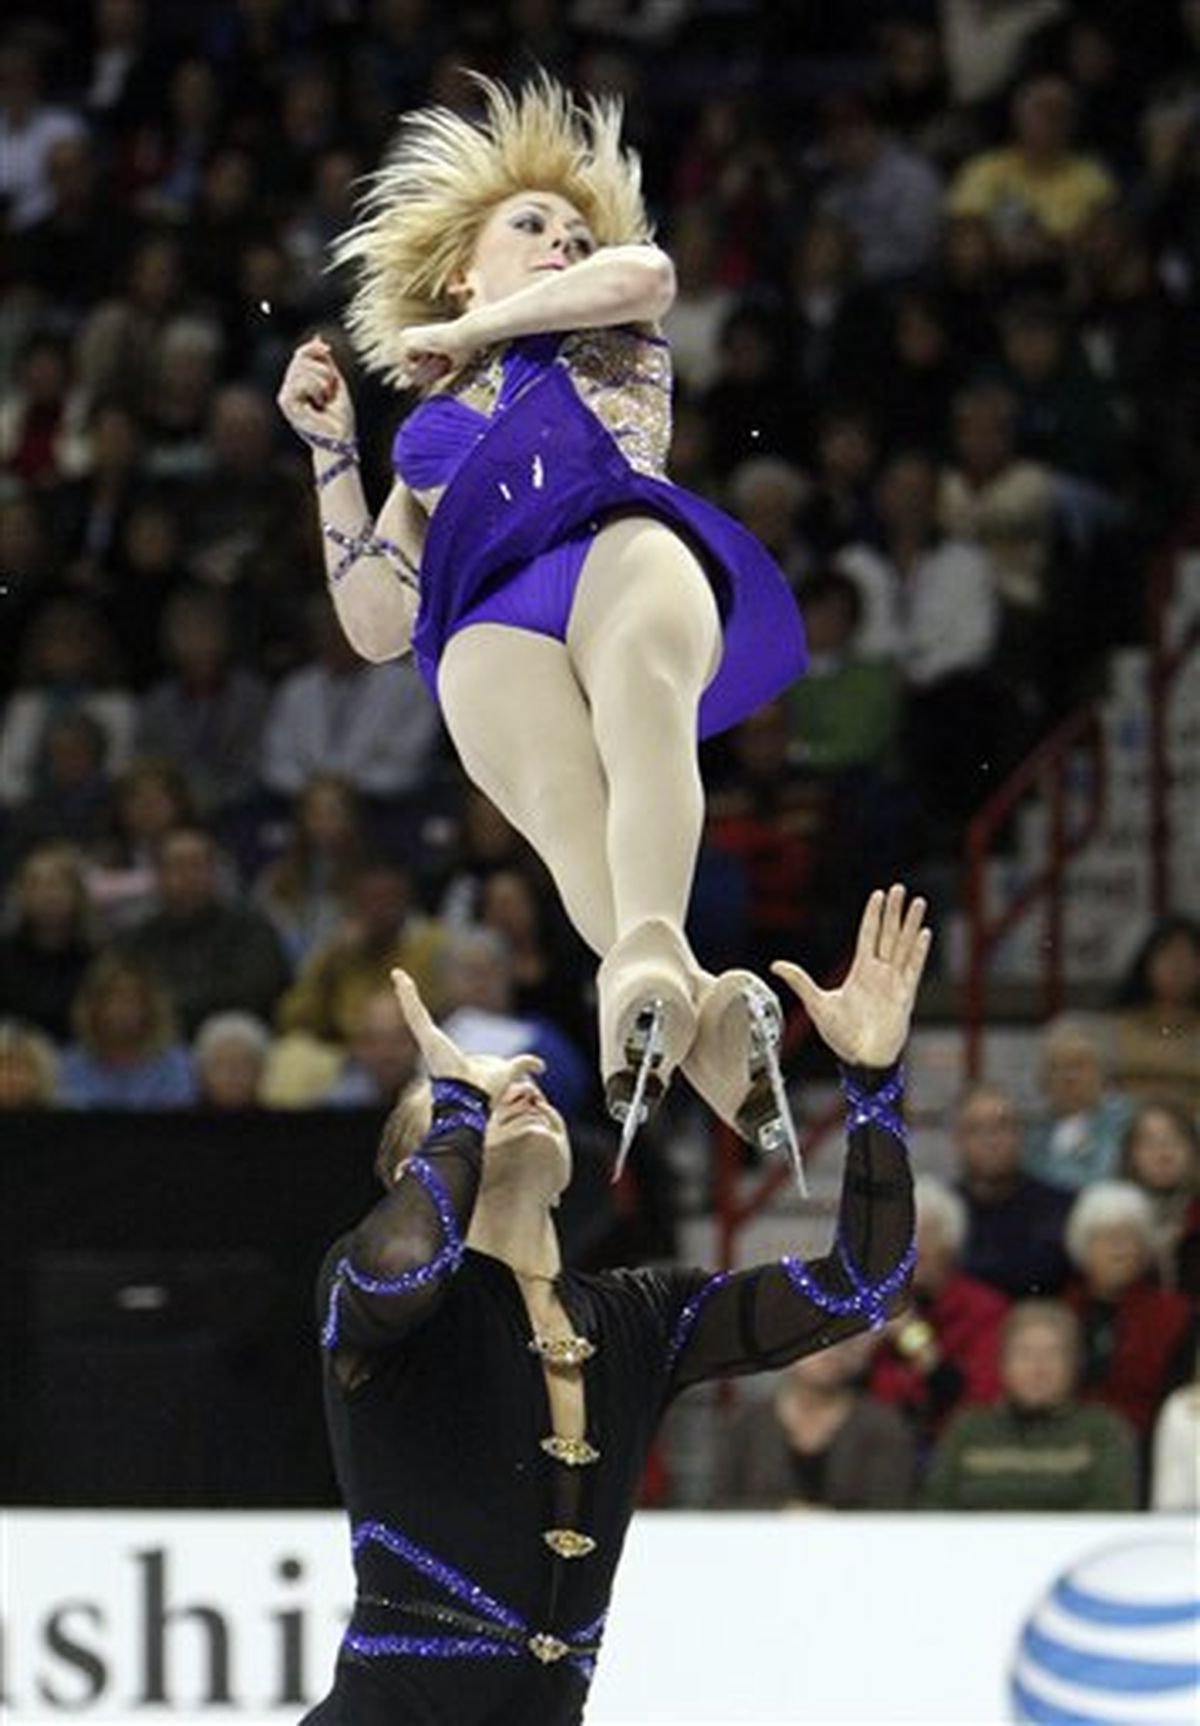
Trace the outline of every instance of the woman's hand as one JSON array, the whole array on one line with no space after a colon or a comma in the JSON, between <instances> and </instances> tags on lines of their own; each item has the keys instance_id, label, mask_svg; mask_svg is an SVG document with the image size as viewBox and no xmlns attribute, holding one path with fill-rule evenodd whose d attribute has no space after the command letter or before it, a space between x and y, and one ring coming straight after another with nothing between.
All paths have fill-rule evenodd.
<instances>
[{"instance_id":1,"label":"woman's hand","mask_svg":"<svg viewBox=\"0 0 1200 1726\"><path fill-rule=\"evenodd\" d=\"M425 390L460 369L472 356L481 344L473 334L468 313L445 321L405 328L395 339L394 353L397 365L402 369L412 387Z\"/></svg>"},{"instance_id":2,"label":"woman's hand","mask_svg":"<svg viewBox=\"0 0 1200 1726\"><path fill-rule=\"evenodd\" d=\"M841 985L832 991L822 990L799 965L780 960L770 967L797 995L819 1034L836 1055L847 1064L876 1068L889 1067L898 1057L906 1041L916 994L933 936L924 924L925 900L917 896L905 907L906 889L895 884L885 893L878 889L870 895L861 920L853 963Z\"/></svg>"},{"instance_id":3,"label":"woman's hand","mask_svg":"<svg viewBox=\"0 0 1200 1726\"><path fill-rule=\"evenodd\" d=\"M410 975L398 968L391 971L391 979L398 1003L431 1077L461 1080L485 1092L493 1104L515 1080L544 1071L545 1063L535 1055L521 1055L508 1059L487 1055L465 1055L446 1033L437 1026L422 1000Z\"/></svg>"},{"instance_id":4,"label":"woman's hand","mask_svg":"<svg viewBox=\"0 0 1200 1726\"><path fill-rule=\"evenodd\" d=\"M335 439L353 439L355 428L354 413L349 391L333 357L329 344L321 336L314 336L294 350L277 396L277 404L291 427L303 438L312 433Z\"/></svg>"}]
</instances>

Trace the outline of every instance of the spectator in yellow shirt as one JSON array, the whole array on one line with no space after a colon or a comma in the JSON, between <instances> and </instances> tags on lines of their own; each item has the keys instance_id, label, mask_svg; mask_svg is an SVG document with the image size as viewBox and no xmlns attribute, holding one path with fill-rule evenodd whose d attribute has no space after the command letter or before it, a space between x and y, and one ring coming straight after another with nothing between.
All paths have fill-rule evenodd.
<instances>
[{"instance_id":1,"label":"spectator in yellow shirt","mask_svg":"<svg viewBox=\"0 0 1200 1726\"><path fill-rule=\"evenodd\" d=\"M950 216L981 215L991 221L1008 264L1019 268L1036 266L1057 259L1098 209L1117 197L1117 184L1107 168L1094 158L1071 149L1077 121L1077 100L1072 85L1058 75L1040 74L1026 79L1017 89L1011 110L1012 142L968 157L951 183L945 205Z\"/></svg>"},{"instance_id":2,"label":"spectator in yellow shirt","mask_svg":"<svg viewBox=\"0 0 1200 1726\"><path fill-rule=\"evenodd\" d=\"M416 979L423 997L440 1010L442 998L440 963L444 935L440 924L414 909L412 885L407 872L396 864L381 861L363 869L352 891L350 914L341 927L309 954L296 979L278 1003L275 1026L280 1033L304 1032L324 1042L345 1045L350 1041L358 1011L366 997L387 984L391 969L400 966Z\"/></svg>"}]
</instances>

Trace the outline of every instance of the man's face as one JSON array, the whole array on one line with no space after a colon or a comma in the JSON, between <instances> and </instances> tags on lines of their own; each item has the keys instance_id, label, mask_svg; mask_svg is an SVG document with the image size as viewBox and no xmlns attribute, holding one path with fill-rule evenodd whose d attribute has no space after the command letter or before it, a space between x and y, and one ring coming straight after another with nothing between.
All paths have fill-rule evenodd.
<instances>
[{"instance_id":1,"label":"man's face","mask_svg":"<svg viewBox=\"0 0 1200 1726\"><path fill-rule=\"evenodd\" d=\"M493 1104L484 1140L483 1185L484 1192L535 1176L545 1182L554 1198L565 1189L571 1177L571 1150L565 1124L559 1112L550 1104L534 1079L525 1076L511 1083Z\"/></svg>"}]
</instances>

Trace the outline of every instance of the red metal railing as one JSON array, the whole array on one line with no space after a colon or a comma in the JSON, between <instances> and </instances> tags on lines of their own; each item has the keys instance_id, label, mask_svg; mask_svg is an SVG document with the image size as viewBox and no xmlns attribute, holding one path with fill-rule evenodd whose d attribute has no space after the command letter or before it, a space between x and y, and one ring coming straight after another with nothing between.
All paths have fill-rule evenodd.
<instances>
[{"instance_id":1,"label":"red metal railing","mask_svg":"<svg viewBox=\"0 0 1200 1726\"><path fill-rule=\"evenodd\" d=\"M1166 559L1152 573L1148 595L1150 648L1148 769L1149 785L1149 831L1152 905L1156 919L1169 912L1172 902L1170 871L1172 844L1170 809L1171 775L1170 771L1167 716L1171 689L1186 663L1200 645L1200 618L1193 619L1176 644L1167 642L1168 609L1175 582L1175 559Z\"/></svg>"},{"instance_id":2,"label":"red metal railing","mask_svg":"<svg viewBox=\"0 0 1200 1726\"><path fill-rule=\"evenodd\" d=\"M1076 711L1049 735L972 819L967 833L965 906L969 925L965 1002L965 1065L968 1076L977 1077L980 1069L988 965L997 944L1038 901L1044 901L1046 929L1041 978L1044 1011L1049 1015L1060 1009L1063 992L1064 877L1068 863L1091 841L1103 820L1107 765L1103 724L1099 703L1092 703ZM1172 848L1168 708L1173 685L1200 644L1200 619L1195 619L1172 646L1167 639L1168 607L1175 581L1175 559L1165 559L1151 574L1148 589L1148 636L1150 644L1148 716L1149 842L1153 915L1162 916L1171 904L1170 860ZM1038 788L1045 788L1049 818L1046 861L997 914L989 911L986 868L994 837L1026 796ZM1086 749L1091 757L1090 798L1074 832L1067 831L1067 779L1079 751Z\"/></svg>"},{"instance_id":3,"label":"red metal railing","mask_svg":"<svg viewBox=\"0 0 1200 1726\"><path fill-rule=\"evenodd\" d=\"M1061 1007L1064 906L1062 889L1067 863L1090 843L1103 821L1106 786L1106 757L1103 721L1099 703L1090 702L1067 717L1031 753L972 818L967 827L964 900L968 943L965 988L966 1071L970 1078L979 1076L989 963L997 945L1035 903L1044 902L1046 925L1041 981L1044 1013L1049 1017ZM997 912L989 906L987 868L997 833L1011 820L1019 805L1035 790L1045 793L1049 818L1045 861ZM1090 760L1087 804L1073 831L1068 831L1068 780L1082 751Z\"/></svg>"},{"instance_id":4,"label":"red metal railing","mask_svg":"<svg viewBox=\"0 0 1200 1726\"><path fill-rule=\"evenodd\" d=\"M1094 701L1076 710L1042 741L972 819L967 828L965 906L969 926L965 996L966 1069L969 1077L979 1076L989 963L997 944L1041 901L1047 924L1041 978L1043 1007L1047 1017L1059 1010L1063 996L1064 879L1068 863L1092 841L1103 822L1107 784L1106 740L1100 703ZM1157 916L1169 908L1171 831L1167 708L1173 684L1200 643L1200 618L1171 646L1166 639L1166 615L1175 573L1171 563L1150 582L1149 768L1153 906ZM763 1211L791 1173L783 1159L776 1159L739 1193L745 1148L731 1129L718 1122L715 1133L714 1204L718 1229L718 1263L727 1268L734 1264L740 1230ZM988 906L987 865L997 833L1009 822L1024 798L1043 790L1048 808L1047 855L1043 866L1027 878L1003 907L993 913ZM804 1136L805 1155L810 1157L841 1124L842 1106L837 1102L809 1125ZM1069 780L1082 753L1088 761L1088 797L1068 830ZM801 1009L790 1018L784 1036L784 1059L808 1037L812 1028Z\"/></svg>"}]
</instances>

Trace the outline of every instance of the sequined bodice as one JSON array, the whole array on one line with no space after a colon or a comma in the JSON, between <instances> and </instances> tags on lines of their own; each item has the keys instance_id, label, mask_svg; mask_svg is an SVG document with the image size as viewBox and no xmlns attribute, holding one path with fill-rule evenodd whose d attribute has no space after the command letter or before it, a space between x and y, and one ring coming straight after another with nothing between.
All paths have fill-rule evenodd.
<instances>
[{"instance_id":1,"label":"sequined bodice","mask_svg":"<svg viewBox=\"0 0 1200 1726\"><path fill-rule=\"evenodd\" d=\"M563 367L580 398L609 432L633 469L658 477L664 473L671 433L671 372L669 348L660 338L626 327L527 338L479 354L460 375L452 390L436 393L419 404L399 427L393 447L393 462L399 475L430 508L493 420L516 396L536 383L550 365Z\"/></svg>"}]
</instances>

